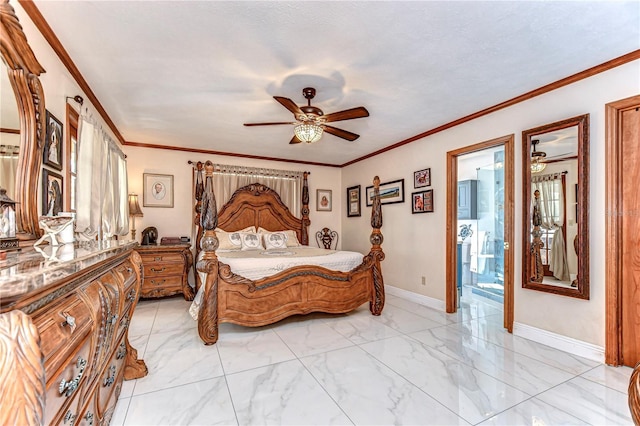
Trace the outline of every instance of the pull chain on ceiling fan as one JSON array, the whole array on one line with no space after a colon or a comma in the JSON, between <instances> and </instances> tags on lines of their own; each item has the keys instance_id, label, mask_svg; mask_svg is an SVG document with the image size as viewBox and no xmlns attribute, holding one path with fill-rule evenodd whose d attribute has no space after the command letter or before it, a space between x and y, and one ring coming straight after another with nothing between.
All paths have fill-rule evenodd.
<instances>
[{"instance_id":1,"label":"pull chain on ceiling fan","mask_svg":"<svg viewBox=\"0 0 640 426\"><path fill-rule=\"evenodd\" d=\"M363 106L324 115L322 110L311 105L311 100L315 97L316 91L314 88L308 87L303 89L303 95L307 101L307 105L300 107L288 98L277 96L273 98L295 115L296 122L245 123L244 126L283 125L294 125L294 135L289 144L295 144L303 142L310 143L317 142L325 132L346 140L353 141L359 138L357 134L325 124L325 123L368 117L369 115L368 111Z\"/></svg>"}]
</instances>

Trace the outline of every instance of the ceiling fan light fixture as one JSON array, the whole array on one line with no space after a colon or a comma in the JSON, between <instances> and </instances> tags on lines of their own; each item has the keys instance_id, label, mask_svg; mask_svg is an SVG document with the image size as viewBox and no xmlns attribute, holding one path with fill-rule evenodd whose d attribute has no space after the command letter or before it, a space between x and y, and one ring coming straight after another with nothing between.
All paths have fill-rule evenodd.
<instances>
[{"instance_id":1,"label":"ceiling fan light fixture","mask_svg":"<svg viewBox=\"0 0 640 426\"><path fill-rule=\"evenodd\" d=\"M530 169L531 168L531 173L538 173L543 171L546 167L546 163L543 163L539 162L537 158L531 163Z\"/></svg>"},{"instance_id":2,"label":"ceiling fan light fixture","mask_svg":"<svg viewBox=\"0 0 640 426\"><path fill-rule=\"evenodd\" d=\"M312 123L302 123L294 126L294 132L297 138L301 141L307 143L313 143L319 141L323 133L323 129L322 127Z\"/></svg>"}]
</instances>

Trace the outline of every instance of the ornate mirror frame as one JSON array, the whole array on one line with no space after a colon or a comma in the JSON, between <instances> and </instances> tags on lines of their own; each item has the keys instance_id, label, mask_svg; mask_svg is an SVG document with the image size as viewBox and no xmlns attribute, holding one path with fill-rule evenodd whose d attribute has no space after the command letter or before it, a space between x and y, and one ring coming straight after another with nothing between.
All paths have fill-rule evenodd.
<instances>
[{"instance_id":1,"label":"ornate mirror frame","mask_svg":"<svg viewBox=\"0 0 640 426\"><path fill-rule=\"evenodd\" d=\"M523 187L523 226L522 231L523 243L522 270L523 288L530 289L583 299L589 299L590 295L589 290L589 113L546 125L523 131L522 135L523 151L523 173L522 177ZM531 165L532 141L539 135L571 127L577 126L578 133L577 144L577 187L576 202L577 234L574 242L566 242L567 251L575 246L577 257L577 268L576 287L567 287L544 284L533 279L537 265L534 257L532 261L534 249L532 242L533 207L532 196L532 182Z\"/></svg>"},{"instance_id":2,"label":"ornate mirror frame","mask_svg":"<svg viewBox=\"0 0 640 426\"><path fill-rule=\"evenodd\" d=\"M21 240L29 240L37 238L41 232L38 225L37 196L39 179L42 160L42 152L44 144L45 115L44 92L38 76L46 71L42 68L29 45L14 9L7 0L0 0L0 54L8 69L9 78L16 98L20 123L20 149L16 179L15 200L19 203L16 207L16 219L18 231L17 237Z\"/></svg>"}]
</instances>

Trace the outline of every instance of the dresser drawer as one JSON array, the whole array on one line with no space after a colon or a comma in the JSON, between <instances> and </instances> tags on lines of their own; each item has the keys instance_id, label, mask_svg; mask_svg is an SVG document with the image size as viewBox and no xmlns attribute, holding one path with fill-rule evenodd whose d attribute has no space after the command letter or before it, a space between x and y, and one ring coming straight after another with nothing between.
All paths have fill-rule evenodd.
<instances>
[{"instance_id":1,"label":"dresser drawer","mask_svg":"<svg viewBox=\"0 0 640 426\"><path fill-rule=\"evenodd\" d=\"M64 362L60 371L51 378L47 377L45 416L45 424L57 423L73 425L74 421L78 414L82 394L86 391L85 386L89 374L92 367L90 355L91 349L91 340L88 336L81 344L76 347L77 351L73 352Z\"/></svg>"},{"instance_id":2,"label":"dresser drawer","mask_svg":"<svg viewBox=\"0 0 640 426\"><path fill-rule=\"evenodd\" d=\"M115 268L115 271L122 276L125 288L135 283L136 277L135 268L133 264L128 260L123 263Z\"/></svg>"},{"instance_id":3,"label":"dresser drawer","mask_svg":"<svg viewBox=\"0 0 640 426\"><path fill-rule=\"evenodd\" d=\"M108 363L99 380L97 394L97 411L98 416L103 417L106 410L109 406L109 402L114 399L111 397L119 395L123 378L123 365L126 355L126 347L123 336L118 343L116 349Z\"/></svg>"},{"instance_id":4,"label":"dresser drawer","mask_svg":"<svg viewBox=\"0 0 640 426\"><path fill-rule=\"evenodd\" d=\"M141 292L141 297L160 297L174 294L181 293L183 284L182 276L166 276L168 277L145 278Z\"/></svg>"},{"instance_id":5,"label":"dresser drawer","mask_svg":"<svg viewBox=\"0 0 640 426\"><path fill-rule=\"evenodd\" d=\"M184 264L184 256L179 253L157 253L153 254L141 254L143 264L158 263L179 263Z\"/></svg>"},{"instance_id":6,"label":"dresser drawer","mask_svg":"<svg viewBox=\"0 0 640 426\"><path fill-rule=\"evenodd\" d=\"M146 282L148 278L152 278L156 276L179 275L183 274L184 268L184 264L154 264L152 265L144 265L144 279Z\"/></svg>"},{"instance_id":7,"label":"dresser drawer","mask_svg":"<svg viewBox=\"0 0 640 426\"><path fill-rule=\"evenodd\" d=\"M90 331L93 324L91 313L87 305L74 293L74 294L35 318L34 323L38 329L41 339L41 347L45 362L47 379L58 370L68 357L69 353L76 347L76 343L85 338Z\"/></svg>"}]
</instances>

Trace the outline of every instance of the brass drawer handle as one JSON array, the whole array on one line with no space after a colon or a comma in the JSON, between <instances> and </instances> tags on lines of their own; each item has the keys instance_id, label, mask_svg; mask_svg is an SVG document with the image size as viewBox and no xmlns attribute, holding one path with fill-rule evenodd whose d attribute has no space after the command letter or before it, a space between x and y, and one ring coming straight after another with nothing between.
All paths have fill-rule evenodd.
<instances>
[{"instance_id":1,"label":"brass drawer handle","mask_svg":"<svg viewBox=\"0 0 640 426\"><path fill-rule=\"evenodd\" d=\"M64 418L64 424L69 423L72 425L73 425L77 416L73 414L70 410L68 410Z\"/></svg>"},{"instance_id":2,"label":"brass drawer handle","mask_svg":"<svg viewBox=\"0 0 640 426\"><path fill-rule=\"evenodd\" d=\"M76 319L66 311L64 311L60 314L64 319L64 320L61 324L62 327L68 326L72 334L75 330L76 326Z\"/></svg>"},{"instance_id":3,"label":"brass drawer handle","mask_svg":"<svg viewBox=\"0 0 640 426\"><path fill-rule=\"evenodd\" d=\"M134 300L136 294L136 290L135 287L131 289L127 295L126 298L127 301L131 301Z\"/></svg>"},{"instance_id":4,"label":"brass drawer handle","mask_svg":"<svg viewBox=\"0 0 640 426\"><path fill-rule=\"evenodd\" d=\"M151 271L156 273L160 273L164 271L167 268L163 267L161 269L157 269L152 267L153 268L150 268Z\"/></svg>"},{"instance_id":5,"label":"brass drawer handle","mask_svg":"<svg viewBox=\"0 0 640 426\"><path fill-rule=\"evenodd\" d=\"M157 256L153 259L156 261L160 261L162 260L162 256Z\"/></svg>"},{"instance_id":6,"label":"brass drawer handle","mask_svg":"<svg viewBox=\"0 0 640 426\"><path fill-rule=\"evenodd\" d=\"M121 344L117 353L116 354L116 359L120 360L126 356L126 347L125 343L121 343Z\"/></svg>"},{"instance_id":7,"label":"brass drawer handle","mask_svg":"<svg viewBox=\"0 0 640 426\"><path fill-rule=\"evenodd\" d=\"M59 391L60 395L64 395L67 397L71 396L78 387L79 383L83 376L83 374L87 364L87 361L81 357L78 357L76 365L79 370L78 374L73 380L67 381L64 379L60 382L59 387Z\"/></svg>"},{"instance_id":8,"label":"brass drawer handle","mask_svg":"<svg viewBox=\"0 0 640 426\"><path fill-rule=\"evenodd\" d=\"M109 369L109 374L105 379L103 382L103 386L106 387L110 387L115 381L116 369L115 365L111 365Z\"/></svg>"},{"instance_id":9,"label":"brass drawer handle","mask_svg":"<svg viewBox=\"0 0 640 426\"><path fill-rule=\"evenodd\" d=\"M130 267L126 267L126 269L129 274L133 273L133 269Z\"/></svg>"},{"instance_id":10,"label":"brass drawer handle","mask_svg":"<svg viewBox=\"0 0 640 426\"><path fill-rule=\"evenodd\" d=\"M91 412L87 412L87 413L84 417L84 419L88 422L89 426L92 426L94 422L94 416Z\"/></svg>"},{"instance_id":11,"label":"brass drawer handle","mask_svg":"<svg viewBox=\"0 0 640 426\"><path fill-rule=\"evenodd\" d=\"M161 279L163 280L157 280L159 281L154 280L150 280L152 284L153 284L157 286L164 284L166 281L166 279Z\"/></svg>"}]
</instances>

